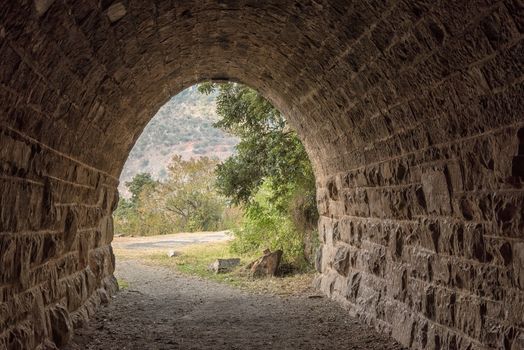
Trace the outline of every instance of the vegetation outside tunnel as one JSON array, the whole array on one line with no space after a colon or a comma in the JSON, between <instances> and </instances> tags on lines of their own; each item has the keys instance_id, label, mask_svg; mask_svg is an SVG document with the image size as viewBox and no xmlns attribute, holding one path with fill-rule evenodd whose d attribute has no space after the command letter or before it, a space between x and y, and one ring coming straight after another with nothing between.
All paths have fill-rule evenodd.
<instances>
[{"instance_id":1,"label":"vegetation outside tunnel","mask_svg":"<svg viewBox=\"0 0 524 350\"><path fill-rule=\"evenodd\" d=\"M283 115L255 91L243 85L231 83L223 84L205 83L197 87L201 94L216 95L216 111L219 117L214 126L237 137L240 141L236 147L236 152L223 162L205 157L185 161L179 156L173 158L166 180L157 181L147 174L139 174L126 184L132 194L131 200L122 199L115 215L116 233L147 235L199 230L232 229L235 238L231 246L232 251L241 254L250 254L267 248L284 250L285 260L299 266L305 266L315 248L317 212L316 207L314 174L306 152L296 133L289 128Z\"/></svg>"}]
</instances>

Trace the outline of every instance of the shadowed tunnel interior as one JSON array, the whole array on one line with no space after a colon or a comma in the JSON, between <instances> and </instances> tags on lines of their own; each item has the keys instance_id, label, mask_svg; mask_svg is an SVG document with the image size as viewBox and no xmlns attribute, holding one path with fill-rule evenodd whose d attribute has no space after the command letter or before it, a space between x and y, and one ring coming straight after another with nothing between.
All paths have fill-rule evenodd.
<instances>
[{"instance_id":1,"label":"shadowed tunnel interior","mask_svg":"<svg viewBox=\"0 0 524 350\"><path fill-rule=\"evenodd\" d=\"M165 101L185 88L203 80L230 80L243 82L258 90L285 114L302 139L316 170L322 248L317 260L317 286L328 295L351 307L351 312L408 347L431 349L524 349L524 209L522 131L524 124L524 6L520 0L453 0L265 1L243 0L198 1L22 0L1 2L0 13L0 349L41 349L68 342L73 328L84 323L115 290L111 213L116 205L118 176L137 136Z\"/></svg>"}]
</instances>

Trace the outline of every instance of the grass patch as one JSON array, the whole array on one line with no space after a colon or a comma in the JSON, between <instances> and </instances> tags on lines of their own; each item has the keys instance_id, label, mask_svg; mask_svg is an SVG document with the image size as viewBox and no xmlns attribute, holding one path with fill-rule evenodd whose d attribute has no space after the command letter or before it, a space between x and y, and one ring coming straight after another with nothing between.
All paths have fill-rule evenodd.
<instances>
[{"instance_id":1,"label":"grass patch","mask_svg":"<svg viewBox=\"0 0 524 350\"><path fill-rule=\"evenodd\" d=\"M241 256L229 253L229 242L221 242L219 243L211 243L191 245L185 247L176 253L180 254L172 258L168 257L166 253L152 253L145 259L157 265L172 268L184 274L196 276L222 282L239 287L243 286L246 278L242 276L242 271L241 267L256 259L256 257L247 255ZM229 273L216 274L209 269L209 265L219 258L241 258L240 266Z\"/></svg>"},{"instance_id":2,"label":"grass patch","mask_svg":"<svg viewBox=\"0 0 524 350\"><path fill-rule=\"evenodd\" d=\"M121 279L117 279L117 283L118 283L119 290L129 289L129 282L125 281L127 280Z\"/></svg>"},{"instance_id":3,"label":"grass patch","mask_svg":"<svg viewBox=\"0 0 524 350\"><path fill-rule=\"evenodd\" d=\"M169 268L186 275L196 276L212 280L257 293L284 295L290 295L310 291L313 275L312 269L303 272L290 274L283 277L252 278L245 266L259 257L261 255L240 255L230 253L229 242L212 243L189 245L177 250L175 257L168 257L166 250L150 250L146 251L115 249L116 260L139 260L144 264ZM228 273L216 274L208 268L217 258L241 258L240 265Z\"/></svg>"}]
</instances>

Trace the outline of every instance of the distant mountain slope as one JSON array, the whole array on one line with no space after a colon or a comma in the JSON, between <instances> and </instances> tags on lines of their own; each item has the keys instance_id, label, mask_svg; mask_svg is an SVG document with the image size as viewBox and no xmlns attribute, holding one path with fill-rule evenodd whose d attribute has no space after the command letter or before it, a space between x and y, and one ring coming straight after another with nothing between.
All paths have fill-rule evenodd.
<instances>
[{"instance_id":1,"label":"distant mountain slope","mask_svg":"<svg viewBox=\"0 0 524 350\"><path fill-rule=\"evenodd\" d=\"M195 86L183 91L174 97L163 106L145 128L132 150L121 174L119 190L124 197L129 195L125 186L125 182L131 180L136 173L149 172L156 178L163 179L166 175L166 168L174 154L181 154L185 159L202 156L217 157L223 160L234 153L234 147L238 142L236 138L211 125L218 119L215 109L215 95L207 96L199 93Z\"/></svg>"}]
</instances>

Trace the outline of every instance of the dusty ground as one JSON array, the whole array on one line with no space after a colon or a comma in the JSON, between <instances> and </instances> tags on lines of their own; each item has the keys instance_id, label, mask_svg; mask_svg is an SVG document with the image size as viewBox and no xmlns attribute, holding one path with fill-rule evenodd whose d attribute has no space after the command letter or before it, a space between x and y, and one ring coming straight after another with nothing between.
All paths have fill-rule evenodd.
<instances>
[{"instance_id":1,"label":"dusty ground","mask_svg":"<svg viewBox=\"0 0 524 350\"><path fill-rule=\"evenodd\" d=\"M346 311L337 304L324 298L309 298L310 293L289 297L269 295L257 295L211 281L180 275L172 270L153 266L147 266L135 260L119 261L117 277L129 281L129 287L118 294L108 306L102 308L86 328L79 330L68 350L93 349L260 349L400 349L401 347L358 321L346 315Z\"/></svg>"},{"instance_id":2,"label":"dusty ground","mask_svg":"<svg viewBox=\"0 0 524 350\"><path fill-rule=\"evenodd\" d=\"M114 249L136 250L145 251L143 250L162 249L175 249L190 245L214 242L224 242L229 240L232 238L229 231L217 231L215 232L203 232L181 233L170 234L166 235L152 236L124 237L115 237L112 243Z\"/></svg>"}]
</instances>

